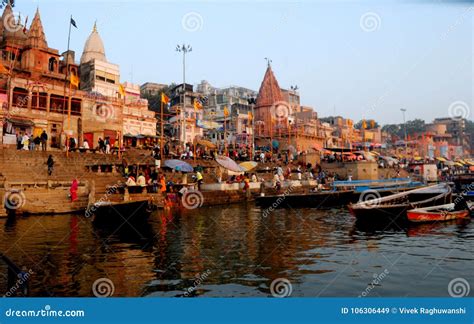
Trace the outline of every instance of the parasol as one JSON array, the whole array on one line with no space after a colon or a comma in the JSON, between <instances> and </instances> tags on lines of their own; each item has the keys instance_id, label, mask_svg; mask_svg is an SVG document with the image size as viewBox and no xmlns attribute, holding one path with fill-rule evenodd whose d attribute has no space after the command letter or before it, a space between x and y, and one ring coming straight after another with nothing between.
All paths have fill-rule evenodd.
<instances>
[{"instance_id":1,"label":"parasol","mask_svg":"<svg viewBox=\"0 0 474 324\"><path fill-rule=\"evenodd\" d=\"M217 163L223 167L231 171L236 172L243 172L242 168L233 160L228 157L224 156L217 156L216 159Z\"/></svg>"},{"instance_id":2,"label":"parasol","mask_svg":"<svg viewBox=\"0 0 474 324\"><path fill-rule=\"evenodd\" d=\"M239 164L240 168L244 171L246 172L250 171L255 168L258 164L257 162L251 161L247 161Z\"/></svg>"},{"instance_id":3,"label":"parasol","mask_svg":"<svg viewBox=\"0 0 474 324\"><path fill-rule=\"evenodd\" d=\"M204 146L210 149L215 149L216 147L217 146L213 143L207 140L201 139L199 140L197 140L197 144Z\"/></svg>"},{"instance_id":4,"label":"parasol","mask_svg":"<svg viewBox=\"0 0 474 324\"><path fill-rule=\"evenodd\" d=\"M189 164L181 160L173 159L171 160L166 160L164 163L165 166L168 167L177 171L188 172L192 172L194 171L193 167Z\"/></svg>"}]
</instances>

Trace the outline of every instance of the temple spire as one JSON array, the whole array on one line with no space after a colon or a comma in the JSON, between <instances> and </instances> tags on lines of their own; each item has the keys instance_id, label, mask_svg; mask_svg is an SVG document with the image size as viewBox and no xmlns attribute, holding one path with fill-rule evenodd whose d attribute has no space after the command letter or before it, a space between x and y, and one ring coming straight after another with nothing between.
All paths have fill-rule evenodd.
<instances>
[{"instance_id":1,"label":"temple spire","mask_svg":"<svg viewBox=\"0 0 474 324\"><path fill-rule=\"evenodd\" d=\"M277 80L272 70L271 65L271 60L266 57L267 63L267 69L263 80L261 84L259 92L257 98L257 107L271 106L275 103L283 100L283 96Z\"/></svg>"},{"instance_id":2,"label":"temple spire","mask_svg":"<svg viewBox=\"0 0 474 324\"><path fill-rule=\"evenodd\" d=\"M39 8L37 8L36 12L28 32L28 44L33 47L40 48L46 48L48 47L45 35L40 16Z\"/></svg>"}]
</instances>

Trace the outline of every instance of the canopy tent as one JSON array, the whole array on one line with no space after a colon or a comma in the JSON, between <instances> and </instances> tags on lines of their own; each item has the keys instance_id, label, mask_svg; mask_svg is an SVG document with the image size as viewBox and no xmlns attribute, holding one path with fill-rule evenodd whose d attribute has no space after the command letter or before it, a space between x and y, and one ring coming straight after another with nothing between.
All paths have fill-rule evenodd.
<instances>
[{"instance_id":1,"label":"canopy tent","mask_svg":"<svg viewBox=\"0 0 474 324\"><path fill-rule=\"evenodd\" d=\"M250 171L255 168L258 164L257 162L251 161L247 161L239 164L239 165L243 171L247 172Z\"/></svg>"},{"instance_id":2,"label":"canopy tent","mask_svg":"<svg viewBox=\"0 0 474 324\"><path fill-rule=\"evenodd\" d=\"M172 159L171 160L167 160L164 162L164 166L165 166L172 169L177 171L188 172L193 172L194 170L192 166L186 162L182 161L183 160Z\"/></svg>"},{"instance_id":3,"label":"canopy tent","mask_svg":"<svg viewBox=\"0 0 474 324\"><path fill-rule=\"evenodd\" d=\"M216 158L216 162L223 167L231 171L238 172L243 172L242 168L233 160L228 157L224 156L217 156Z\"/></svg>"},{"instance_id":4,"label":"canopy tent","mask_svg":"<svg viewBox=\"0 0 474 324\"><path fill-rule=\"evenodd\" d=\"M441 162L446 162L447 160L445 158L441 157L436 157L436 161L437 160Z\"/></svg>"}]
</instances>

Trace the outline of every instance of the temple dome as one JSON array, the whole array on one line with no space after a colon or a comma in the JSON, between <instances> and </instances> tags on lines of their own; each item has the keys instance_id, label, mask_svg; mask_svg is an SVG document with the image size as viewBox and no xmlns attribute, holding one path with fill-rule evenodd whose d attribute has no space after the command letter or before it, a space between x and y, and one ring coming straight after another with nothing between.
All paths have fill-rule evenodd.
<instances>
[{"instance_id":1,"label":"temple dome","mask_svg":"<svg viewBox=\"0 0 474 324\"><path fill-rule=\"evenodd\" d=\"M86 63L94 59L102 61L107 62L105 52L104 46L101 38L97 30L96 24L95 24L92 32L86 41L80 63Z\"/></svg>"}]
</instances>

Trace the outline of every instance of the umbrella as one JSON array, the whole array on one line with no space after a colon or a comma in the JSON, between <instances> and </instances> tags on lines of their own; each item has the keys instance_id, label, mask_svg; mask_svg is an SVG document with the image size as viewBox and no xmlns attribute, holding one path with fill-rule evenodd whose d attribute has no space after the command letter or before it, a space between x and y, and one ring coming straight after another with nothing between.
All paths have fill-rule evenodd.
<instances>
[{"instance_id":1,"label":"umbrella","mask_svg":"<svg viewBox=\"0 0 474 324\"><path fill-rule=\"evenodd\" d=\"M178 171L187 172L193 172L193 167L189 164L181 160L173 159L171 160L166 160L164 163L165 166Z\"/></svg>"},{"instance_id":2,"label":"umbrella","mask_svg":"<svg viewBox=\"0 0 474 324\"><path fill-rule=\"evenodd\" d=\"M239 165L243 171L247 172L250 171L255 168L258 164L257 162L251 161L246 161L248 162L243 162L239 164Z\"/></svg>"},{"instance_id":3,"label":"umbrella","mask_svg":"<svg viewBox=\"0 0 474 324\"><path fill-rule=\"evenodd\" d=\"M216 159L217 163L223 167L231 171L238 172L243 172L243 171L239 165L233 160L228 157L224 156L217 156Z\"/></svg>"},{"instance_id":4,"label":"umbrella","mask_svg":"<svg viewBox=\"0 0 474 324\"><path fill-rule=\"evenodd\" d=\"M213 143L207 140L201 139L199 140L197 140L197 144L204 146L210 149L215 149L216 147L217 146Z\"/></svg>"}]
</instances>

